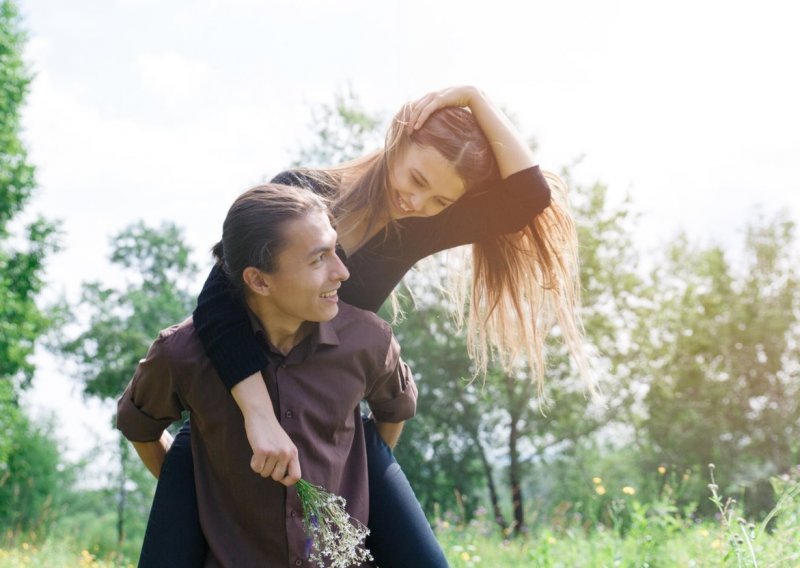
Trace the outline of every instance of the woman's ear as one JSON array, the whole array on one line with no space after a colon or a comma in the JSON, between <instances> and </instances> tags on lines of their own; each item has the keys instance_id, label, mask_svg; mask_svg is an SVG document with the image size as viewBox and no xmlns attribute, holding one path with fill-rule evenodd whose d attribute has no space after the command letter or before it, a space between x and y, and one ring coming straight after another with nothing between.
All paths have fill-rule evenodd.
<instances>
[{"instance_id":1,"label":"woman's ear","mask_svg":"<svg viewBox=\"0 0 800 568\"><path fill-rule=\"evenodd\" d=\"M254 267L246 267L242 273L242 277L246 286L253 292L260 295L265 296L269 295L270 291L269 284L269 275Z\"/></svg>"}]
</instances>

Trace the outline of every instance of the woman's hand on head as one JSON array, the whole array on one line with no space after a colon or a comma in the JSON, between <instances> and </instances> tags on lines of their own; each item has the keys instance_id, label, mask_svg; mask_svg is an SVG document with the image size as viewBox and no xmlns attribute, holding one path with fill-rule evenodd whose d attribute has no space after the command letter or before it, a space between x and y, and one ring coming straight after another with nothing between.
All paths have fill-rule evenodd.
<instances>
[{"instance_id":1,"label":"woman's hand on head","mask_svg":"<svg viewBox=\"0 0 800 568\"><path fill-rule=\"evenodd\" d=\"M419 129L433 112L442 108L451 107L470 107L477 98L481 96L480 90L473 86L455 86L432 92L425 95L411 104L411 116L409 122L409 128L413 130Z\"/></svg>"}]
</instances>

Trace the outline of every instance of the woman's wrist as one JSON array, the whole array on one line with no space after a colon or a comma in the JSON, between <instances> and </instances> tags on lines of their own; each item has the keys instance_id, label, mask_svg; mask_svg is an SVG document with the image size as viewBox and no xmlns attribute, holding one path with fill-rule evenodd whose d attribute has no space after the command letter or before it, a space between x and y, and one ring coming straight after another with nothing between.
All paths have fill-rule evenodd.
<instances>
[{"instance_id":1,"label":"woman's wrist","mask_svg":"<svg viewBox=\"0 0 800 568\"><path fill-rule=\"evenodd\" d=\"M270 396L262 377L261 373L257 372L238 383L231 390L231 394L246 420L264 420L277 422L273 409Z\"/></svg>"}]
</instances>

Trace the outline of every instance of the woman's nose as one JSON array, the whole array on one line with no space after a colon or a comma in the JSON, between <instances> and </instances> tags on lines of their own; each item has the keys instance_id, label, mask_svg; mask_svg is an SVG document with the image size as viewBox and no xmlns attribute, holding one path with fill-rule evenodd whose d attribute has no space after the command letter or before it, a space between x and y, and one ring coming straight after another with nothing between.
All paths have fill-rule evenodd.
<instances>
[{"instance_id":1,"label":"woman's nose","mask_svg":"<svg viewBox=\"0 0 800 568\"><path fill-rule=\"evenodd\" d=\"M419 194L414 192L408 194L406 201L408 206L414 211L416 212L420 210L421 202L421 198Z\"/></svg>"}]
</instances>

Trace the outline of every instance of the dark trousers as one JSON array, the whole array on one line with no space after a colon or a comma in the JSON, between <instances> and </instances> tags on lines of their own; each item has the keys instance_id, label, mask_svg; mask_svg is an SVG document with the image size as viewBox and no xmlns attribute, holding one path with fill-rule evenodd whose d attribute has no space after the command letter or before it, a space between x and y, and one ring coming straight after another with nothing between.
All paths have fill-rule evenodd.
<instances>
[{"instance_id":1,"label":"dark trousers","mask_svg":"<svg viewBox=\"0 0 800 568\"><path fill-rule=\"evenodd\" d=\"M440 568L449 566L420 506L407 479L395 459L391 450L378 435L372 420L364 420L368 462L370 509L368 547L380 568ZM150 514L139 563L139 568L196 568L202 566L207 552L207 545L199 523L190 441L190 428L188 420L176 436L163 465Z\"/></svg>"}]
</instances>

